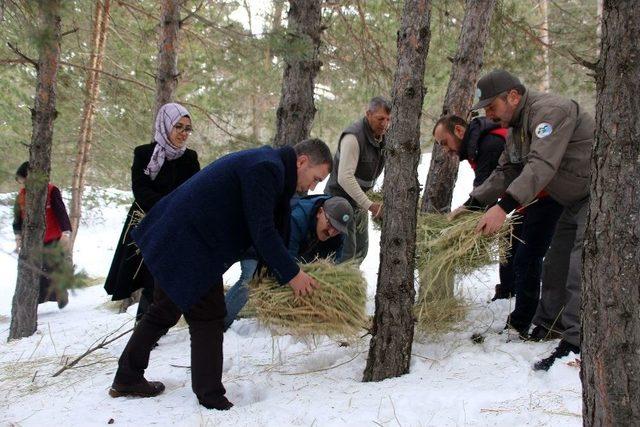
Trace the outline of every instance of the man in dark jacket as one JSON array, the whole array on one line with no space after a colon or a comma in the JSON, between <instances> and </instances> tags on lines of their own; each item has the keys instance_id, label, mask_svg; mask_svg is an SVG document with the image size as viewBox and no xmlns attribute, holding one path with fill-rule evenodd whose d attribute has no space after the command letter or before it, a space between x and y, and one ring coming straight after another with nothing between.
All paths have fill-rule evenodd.
<instances>
[{"instance_id":1,"label":"man in dark jacket","mask_svg":"<svg viewBox=\"0 0 640 427\"><path fill-rule=\"evenodd\" d=\"M334 261L340 257L344 244L347 228L353 217L353 209L346 199L336 196L314 195L301 198L294 198L291 202L291 211L290 234L288 245L289 254L302 263L308 263L318 259L328 259ZM254 250L249 255L241 261L241 275L237 282L226 292L225 299L227 315L223 324L226 332L248 300L249 288L248 286L259 264Z\"/></svg>"},{"instance_id":2,"label":"man in dark jacket","mask_svg":"<svg viewBox=\"0 0 640 427\"><path fill-rule=\"evenodd\" d=\"M373 218L381 218L382 212L381 203L371 201L365 193L373 188L384 167L384 137L389 125L391 106L389 102L381 97L373 97L369 103L365 116L352 124L343 131L340 137L337 150L333 161L335 167L324 190L326 194L343 197L351 203L354 210L354 220L350 226L342 256L342 260L349 260L354 258L362 263L368 252L368 211L372 214Z\"/></svg>"},{"instance_id":3,"label":"man in dark jacket","mask_svg":"<svg viewBox=\"0 0 640 427\"><path fill-rule=\"evenodd\" d=\"M541 273L544 256L549 247L557 221L562 211L562 206L542 191L537 196L535 202L526 207L520 207L517 212L521 217L513 227L512 246L505 263L499 266L501 284L496 285L494 300L516 296L515 308L508 317L505 329L512 328L520 338L529 339L528 332L539 302ZM436 142L446 147L448 151L457 153L461 160L467 159L475 171L474 188L481 186L496 168L503 151L509 131L485 117L478 117L471 121L468 127L463 119L453 114L441 118L436 124L434 131ZM465 205L468 209L487 208L476 200L470 198Z\"/></svg>"},{"instance_id":4,"label":"man in dark jacket","mask_svg":"<svg viewBox=\"0 0 640 427\"><path fill-rule=\"evenodd\" d=\"M441 117L436 123L433 130L434 142L440 145L447 152L456 154L461 161L467 160L474 171L473 188L481 185L491 174L498 164L499 158L503 151L507 134L507 129L502 128L497 124L484 117L477 117L468 124L463 118L452 114ZM512 257L510 253L506 263L499 266L500 283L495 286L495 295L492 300L509 298L515 294ZM515 247L512 252L515 253Z\"/></svg>"},{"instance_id":5,"label":"man in dark jacket","mask_svg":"<svg viewBox=\"0 0 640 427\"><path fill-rule=\"evenodd\" d=\"M284 243L290 219L290 200L295 193L311 190L331 172L332 162L330 149L319 139L304 140L293 147L251 149L227 155L209 165L155 205L132 234L156 283L153 303L136 327L120 358L113 384L109 392L111 396L156 396L165 389L161 382L148 382L144 377L151 350L159 338L184 315L189 325L191 340L191 362L192 388L201 405L211 409L229 409L232 405L226 398L222 380L223 319L226 313L222 283L222 274L245 253L250 246L254 247L279 283L290 285L297 296L305 296L318 284L299 268L294 258L290 256Z\"/></svg>"},{"instance_id":6,"label":"man in dark jacket","mask_svg":"<svg viewBox=\"0 0 640 427\"><path fill-rule=\"evenodd\" d=\"M540 93L525 87L517 77L504 70L494 70L478 80L479 99L474 109L484 108L487 116L505 128L512 127L512 137L500 160L499 165L491 176L471 193L471 197L485 204L491 204L500 199L479 221L477 231L487 234L495 233L503 224L507 214L519 206L527 205L543 190L564 207L544 262L541 299L533 322L541 335L557 330L562 332L562 340L550 356L536 363L533 369L546 371L557 359L580 351L581 324L580 320L582 249L588 209L591 153L594 140L595 121L580 105L569 99L546 93Z\"/></svg>"}]
</instances>

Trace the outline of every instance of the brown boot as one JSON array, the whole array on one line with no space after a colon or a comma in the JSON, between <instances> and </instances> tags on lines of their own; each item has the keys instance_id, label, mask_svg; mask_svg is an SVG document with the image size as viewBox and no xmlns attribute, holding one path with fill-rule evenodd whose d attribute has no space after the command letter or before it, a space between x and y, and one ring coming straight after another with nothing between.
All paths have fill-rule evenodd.
<instances>
[{"instance_id":1,"label":"brown boot","mask_svg":"<svg viewBox=\"0 0 640 427\"><path fill-rule=\"evenodd\" d=\"M153 397L162 393L166 389L163 383L155 381L150 382L143 378L140 382L129 385L113 383L109 391L109 395L114 398L126 396L149 397Z\"/></svg>"}]
</instances>

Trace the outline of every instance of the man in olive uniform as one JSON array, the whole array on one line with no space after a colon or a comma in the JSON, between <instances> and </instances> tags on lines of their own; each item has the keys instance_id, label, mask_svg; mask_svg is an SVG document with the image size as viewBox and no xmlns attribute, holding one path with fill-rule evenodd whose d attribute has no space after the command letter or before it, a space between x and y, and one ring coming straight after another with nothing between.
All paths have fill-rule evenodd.
<instances>
[{"instance_id":1,"label":"man in olive uniform","mask_svg":"<svg viewBox=\"0 0 640 427\"><path fill-rule=\"evenodd\" d=\"M487 117L506 128L511 126L513 138L508 141L497 168L483 184L472 191L471 197L486 205L490 205L500 199L478 222L477 231L487 234L495 233L503 224L507 215L519 205L524 206L531 202L540 191L544 190L564 208L545 259L543 269L541 298L533 323L537 327L531 332L534 339L548 338L554 331L561 333L562 339L552 354L534 365L534 370L548 370L555 360L580 350L581 263L583 240L588 209L590 174L590 160L594 138L595 123L592 117L574 101L551 94L541 93L525 88L517 77L504 70L493 70L478 81L479 101L472 109L484 109Z\"/></svg>"},{"instance_id":2,"label":"man in olive uniform","mask_svg":"<svg viewBox=\"0 0 640 427\"><path fill-rule=\"evenodd\" d=\"M367 254L368 248L368 211L375 218L382 218L382 204L370 200L366 192L372 189L384 166L384 158L383 151L385 142L384 137L389 125L391 106L387 100L381 97L375 97L370 100L365 116L349 126L341 134L338 147L334 157L334 167L324 192L333 196L339 196L347 199L354 209L354 219L350 224L342 254L339 262L347 261L354 258L359 262L363 261Z\"/></svg>"}]
</instances>

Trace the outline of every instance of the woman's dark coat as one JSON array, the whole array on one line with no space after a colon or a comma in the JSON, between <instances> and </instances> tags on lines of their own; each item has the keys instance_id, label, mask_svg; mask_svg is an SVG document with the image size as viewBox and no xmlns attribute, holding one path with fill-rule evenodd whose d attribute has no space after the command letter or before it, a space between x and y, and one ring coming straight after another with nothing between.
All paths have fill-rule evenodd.
<instances>
[{"instance_id":1,"label":"woman's dark coat","mask_svg":"<svg viewBox=\"0 0 640 427\"><path fill-rule=\"evenodd\" d=\"M151 180L149 176L143 173L148 164L156 144L154 143L143 145L135 148L132 169L132 189L135 200L128 213L105 284L105 290L116 300L127 298L137 289L153 286L153 278L144 264L137 248L133 242L130 235L133 219L134 225L139 222L141 214L148 213L156 203L183 183L200 170L197 153L188 148L182 156L172 161L166 159L155 180Z\"/></svg>"},{"instance_id":2,"label":"woman's dark coat","mask_svg":"<svg viewBox=\"0 0 640 427\"><path fill-rule=\"evenodd\" d=\"M285 247L283 227L288 228L290 217L289 201L296 191L297 179L296 153L291 147L278 148L264 147L229 154L212 163L158 203L132 233L132 237L140 248L146 263L157 283L184 313L216 284L220 284L223 273L243 256L252 244L279 283L287 283L300 271L298 266Z\"/></svg>"}]
</instances>

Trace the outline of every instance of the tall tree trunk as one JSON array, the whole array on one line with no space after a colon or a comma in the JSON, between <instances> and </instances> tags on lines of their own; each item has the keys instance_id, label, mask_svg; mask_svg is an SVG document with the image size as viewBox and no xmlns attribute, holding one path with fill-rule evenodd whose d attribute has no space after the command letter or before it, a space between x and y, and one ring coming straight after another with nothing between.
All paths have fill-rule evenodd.
<instances>
[{"instance_id":1,"label":"tall tree trunk","mask_svg":"<svg viewBox=\"0 0 640 427\"><path fill-rule=\"evenodd\" d=\"M475 91L475 87L483 61L483 53L489 30L492 16L496 0L466 0L465 13L459 38L457 53L453 60L451 75L444 102L442 114L455 114L464 118L468 118ZM423 197L421 211L426 212L446 212L450 210L454 186L457 177L459 161L457 156L448 154L439 145L434 145Z\"/></svg>"},{"instance_id":2,"label":"tall tree trunk","mask_svg":"<svg viewBox=\"0 0 640 427\"><path fill-rule=\"evenodd\" d=\"M384 224L382 232L380 262L375 304L375 314L368 358L363 381L377 381L406 374L409 370L414 329L413 305L415 296L414 283L415 246L418 198L420 193L417 172L420 156L420 120L425 90L423 86L426 59L430 40L430 22L431 2L427 0L406 0L404 6L397 42L398 57L392 92L392 119L387 138L386 161L384 183Z\"/></svg>"},{"instance_id":3,"label":"tall tree trunk","mask_svg":"<svg viewBox=\"0 0 640 427\"><path fill-rule=\"evenodd\" d=\"M282 92L280 102L276 115L276 131L273 144L277 146L291 145L308 138L316 111L314 100L314 80L322 64L318 57L319 50L323 28L321 24L322 0L290 0L287 37L290 47L285 57L286 66L283 75Z\"/></svg>"},{"instance_id":4,"label":"tall tree trunk","mask_svg":"<svg viewBox=\"0 0 640 427\"><path fill-rule=\"evenodd\" d=\"M177 62L178 57L180 19L180 9L185 0L163 0L160 20L159 41L159 48L156 78L156 99L152 124L155 123L156 114L161 106L174 100L179 75Z\"/></svg>"},{"instance_id":5,"label":"tall tree trunk","mask_svg":"<svg viewBox=\"0 0 640 427\"><path fill-rule=\"evenodd\" d=\"M602 27L603 5L603 1L605 0L596 0L596 4L597 16L598 20L596 28L597 45L597 49L596 54L600 56L600 51L602 31Z\"/></svg>"},{"instance_id":6,"label":"tall tree trunk","mask_svg":"<svg viewBox=\"0 0 640 427\"><path fill-rule=\"evenodd\" d=\"M99 92L99 77L102 67L109 21L110 0L97 0L95 6L95 11L94 15L91 54L85 84L85 98L79 136L77 146L77 150L72 183L72 197L70 211L70 218L72 230L71 241L71 248L74 245L81 218L82 201L92 141L93 125Z\"/></svg>"},{"instance_id":7,"label":"tall tree trunk","mask_svg":"<svg viewBox=\"0 0 640 427\"><path fill-rule=\"evenodd\" d=\"M640 421L640 282L640 251L638 247L640 231L640 169L637 162L640 157L640 124L637 115L640 110L640 46L637 38L640 33L640 10L634 2L605 0L602 21L602 43L596 75L597 100L596 105L596 141L591 163L592 169L590 210L586 235L583 276L583 319L582 353L583 417L585 426L637 425Z\"/></svg>"},{"instance_id":8,"label":"tall tree trunk","mask_svg":"<svg viewBox=\"0 0 640 427\"><path fill-rule=\"evenodd\" d=\"M548 11L548 0L539 0L540 12L542 16L542 24L540 30L540 40L542 43L542 49L541 62L544 66L544 74L539 89L544 92L548 92L550 90L551 78L551 70L549 54L550 48L549 18Z\"/></svg>"},{"instance_id":9,"label":"tall tree trunk","mask_svg":"<svg viewBox=\"0 0 640 427\"><path fill-rule=\"evenodd\" d=\"M37 311L45 225L45 208L50 171L53 130L53 123L56 117L56 89L57 73L60 54L60 37L61 25L59 0L38 0L39 12L39 55L37 71L37 81L34 107L31 111L33 130L30 148L28 177L26 183L26 193L25 218L23 222L22 235L23 241L19 256L16 288L13 300L9 339L31 336L37 330Z\"/></svg>"}]
</instances>

